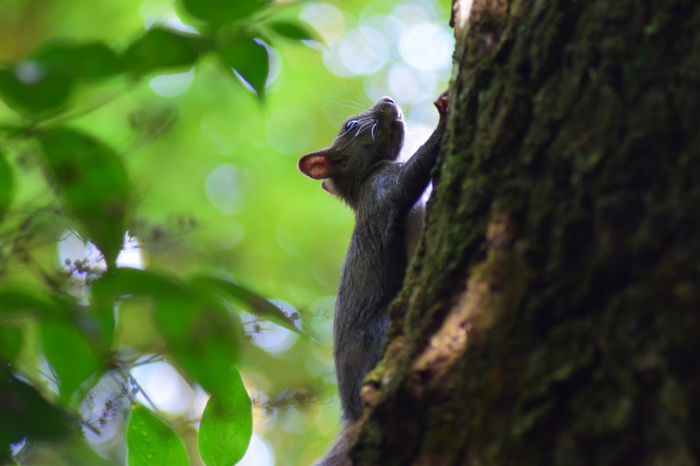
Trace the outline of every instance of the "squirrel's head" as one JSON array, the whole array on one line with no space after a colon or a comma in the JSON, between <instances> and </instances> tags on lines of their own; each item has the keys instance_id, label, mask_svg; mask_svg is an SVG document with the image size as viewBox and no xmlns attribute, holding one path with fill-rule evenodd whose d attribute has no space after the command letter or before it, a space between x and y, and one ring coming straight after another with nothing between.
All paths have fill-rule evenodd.
<instances>
[{"instance_id":1,"label":"squirrel's head","mask_svg":"<svg viewBox=\"0 0 700 466\"><path fill-rule=\"evenodd\" d=\"M378 162L397 158L403 144L404 134L404 122L401 110L390 97L382 97L369 109L346 120L331 146L325 149L303 156L299 161L298 165L301 172L314 179L329 179L339 181L350 178L366 176ZM328 184L324 183L324 188L331 191Z\"/></svg>"}]
</instances>

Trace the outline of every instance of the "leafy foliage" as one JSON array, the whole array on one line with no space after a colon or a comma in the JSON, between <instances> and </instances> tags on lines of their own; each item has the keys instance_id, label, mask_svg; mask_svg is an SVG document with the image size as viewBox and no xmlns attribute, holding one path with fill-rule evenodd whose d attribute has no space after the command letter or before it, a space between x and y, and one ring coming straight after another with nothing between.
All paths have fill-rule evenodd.
<instances>
[{"instance_id":1,"label":"leafy foliage","mask_svg":"<svg viewBox=\"0 0 700 466\"><path fill-rule=\"evenodd\" d=\"M323 146L336 134L338 121L370 101L356 102L366 89L382 87L376 75L363 79L334 76L323 64L330 55L298 44L311 40L335 47L333 40L356 28L360 11L385 15L402 2L322 2L246 0L177 0L129 0L103 0L98 8L85 8L85 2L24 0L4 4L0 24L0 367L0 400L14 399L22 402L8 410L0 401L0 462L27 464L118 464L124 461L124 428L129 411L171 426L165 437L183 439L193 464L201 458L213 464L236 461L249 445L251 419L256 419L250 455L266 442L289 464L310 464L319 457L337 431L337 411L331 353L331 313L339 268L352 225L352 214L296 172L296 161L301 154ZM151 461L148 452L179 442L151 443L130 438L128 462ZM171 389L179 403L165 403ZM150 432L166 432L152 421ZM216 443L226 442L226 449L216 452ZM395 70L390 56L384 71Z\"/></svg>"},{"instance_id":2,"label":"leafy foliage","mask_svg":"<svg viewBox=\"0 0 700 466\"><path fill-rule=\"evenodd\" d=\"M132 43L124 53L123 60L128 70L137 75L143 74L161 69L184 67L192 66L198 58L200 53L204 48L204 42L199 36L181 34L163 27L157 27L148 30L144 35Z\"/></svg>"},{"instance_id":3,"label":"leafy foliage","mask_svg":"<svg viewBox=\"0 0 700 466\"><path fill-rule=\"evenodd\" d=\"M317 36L309 29L303 25L296 22L286 21L274 21L269 24L270 29L279 35L292 41L309 40L318 40Z\"/></svg>"},{"instance_id":4,"label":"leafy foliage","mask_svg":"<svg viewBox=\"0 0 700 466\"><path fill-rule=\"evenodd\" d=\"M292 319L288 316L276 306L261 296L253 292L247 288L223 277L206 275L196 275L191 281L194 285L203 288L203 292L213 292L221 295L225 299L231 299L244 305L261 318L268 319L273 322L295 332L300 333Z\"/></svg>"},{"instance_id":5,"label":"leafy foliage","mask_svg":"<svg viewBox=\"0 0 700 466\"><path fill-rule=\"evenodd\" d=\"M39 136L47 167L52 179L60 191L67 208L76 218L84 235L97 245L110 266L114 266L119 252L122 248L129 191L129 185L125 168L114 150L93 137L71 129L59 127L47 130Z\"/></svg>"},{"instance_id":6,"label":"leafy foliage","mask_svg":"<svg viewBox=\"0 0 700 466\"><path fill-rule=\"evenodd\" d=\"M7 160L5 154L0 153L0 220L2 220L3 215L9 207L12 200L14 188L14 177L11 166Z\"/></svg>"},{"instance_id":7,"label":"leafy foliage","mask_svg":"<svg viewBox=\"0 0 700 466\"><path fill-rule=\"evenodd\" d=\"M56 374L59 385L61 399L66 400L91 376L98 372L100 364L98 356L92 349L89 342L84 334L67 320L58 317L42 319L41 326L42 346L45 356Z\"/></svg>"},{"instance_id":8,"label":"leafy foliage","mask_svg":"<svg viewBox=\"0 0 700 466\"><path fill-rule=\"evenodd\" d=\"M31 60L47 72L65 77L72 80L83 81L98 81L118 74L123 71L124 61L108 46L102 42L80 43L75 43L67 41L53 41L39 47L31 56Z\"/></svg>"},{"instance_id":9,"label":"leafy foliage","mask_svg":"<svg viewBox=\"0 0 700 466\"><path fill-rule=\"evenodd\" d=\"M239 0L234 2L225 0L183 0L183 5L188 12L193 16L215 26L244 19L263 8L270 0Z\"/></svg>"},{"instance_id":10,"label":"leafy foliage","mask_svg":"<svg viewBox=\"0 0 700 466\"><path fill-rule=\"evenodd\" d=\"M228 390L218 395L213 395L207 404L203 414L199 434L199 447L203 460L207 465L222 466L234 464L242 458L248 446L252 432L251 402L237 369L233 368L224 373L224 379Z\"/></svg>"},{"instance_id":11,"label":"leafy foliage","mask_svg":"<svg viewBox=\"0 0 700 466\"><path fill-rule=\"evenodd\" d=\"M219 48L218 52L222 63L238 72L247 83L253 88L258 95L263 95L268 72L268 56L265 47L250 37L243 37Z\"/></svg>"},{"instance_id":12,"label":"leafy foliage","mask_svg":"<svg viewBox=\"0 0 700 466\"><path fill-rule=\"evenodd\" d=\"M97 434L118 415L115 400L105 402L97 423L83 418L86 401L94 402L94 386L110 371L117 371L136 388L122 387L120 396L148 395L129 373L141 358L121 355L116 328L123 316L121 310L136 298L151 302L154 340L162 343L158 348L189 380L211 394L201 421L198 447L206 465L235 464L246 451L252 432L252 404L238 370L231 367L240 360L247 337L239 312L245 310L300 334L291 317L265 298L225 276L200 274L187 280L163 271L120 267L117 262L128 230L137 228L133 214L139 201L124 157L112 143L74 121L100 107L80 109L79 100L91 92L98 93L106 81L133 84L154 73L198 67L212 51L230 75L233 69L262 98L269 72L269 54L253 16L266 11L268 1L183 1L183 8L200 23L200 32L186 33L163 26L150 27L120 50L100 41L51 40L37 47L27 58L0 68L0 96L9 109L9 120L0 126L0 200L0 225L12 245L6 252L36 274L35 286L27 288L9 281L0 293L0 399L5 401L0 410L0 462L12 461L8 444L21 441L34 442L75 436L80 429ZM18 180L6 148L16 154L22 151L43 169L33 178L53 193L55 204L48 209L60 225L77 233L81 241L95 245L106 265L86 259L66 262L67 270L56 271L36 261L30 251L40 235L47 235L50 244L60 240L60 228L39 224L42 218L13 211L18 193L25 188ZM129 465L190 464L183 440L159 415L137 404L131 411L126 435ZM149 116L131 121L137 130L152 124L148 137L157 138L162 124ZM287 20L280 34L295 39L307 38L302 27ZM0 276L5 270L5 256L0 253Z\"/></svg>"},{"instance_id":13,"label":"leafy foliage","mask_svg":"<svg viewBox=\"0 0 700 466\"><path fill-rule=\"evenodd\" d=\"M0 409L0 441L5 445L19 441L25 437L40 441L57 440L65 437L70 427L70 416L60 408L49 402L33 387L9 373L6 368L2 368L0 374L0 400L2 400L2 409ZM9 461L9 447L0 451L0 460L4 463Z\"/></svg>"},{"instance_id":14,"label":"leafy foliage","mask_svg":"<svg viewBox=\"0 0 700 466\"><path fill-rule=\"evenodd\" d=\"M187 453L184 443L170 426L143 407L136 407L131 412L127 431L128 461L130 466L177 466L181 465L185 466L189 464Z\"/></svg>"},{"instance_id":15,"label":"leafy foliage","mask_svg":"<svg viewBox=\"0 0 700 466\"><path fill-rule=\"evenodd\" d=\"M50 111L60 108L67 100L72 90L73 84L72 80L68 77L58 73L42 69L37 63L28 62L11 68L0 69L0 95L7 104L19 112L31 116L37 116L46 114Z\"/></svg>"}]
</instances>

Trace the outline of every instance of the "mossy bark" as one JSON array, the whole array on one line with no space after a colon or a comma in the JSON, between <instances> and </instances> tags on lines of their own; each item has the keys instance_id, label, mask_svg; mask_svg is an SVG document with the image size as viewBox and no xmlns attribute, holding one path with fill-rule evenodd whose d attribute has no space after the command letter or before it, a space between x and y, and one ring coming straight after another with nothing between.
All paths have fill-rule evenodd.
<instances>
[{"instance_id":1,"label":"mossy bark","mask_svg":"<svg viewBox=\"0 0 700 466\"><path fill-rule=\"evenodd\" d=\"M363 394L373 407L366 417L352 453L355 465L688 465L700 463L700 4L695 0L638 1L618 0L483 1L476 2L467 33L459 36L456 55L458 69L450 91L450 119L421 248L410 269L403 291L391 308L393 325L386 357L371 378L377 383Z\"/></svg>"}]
</instances>

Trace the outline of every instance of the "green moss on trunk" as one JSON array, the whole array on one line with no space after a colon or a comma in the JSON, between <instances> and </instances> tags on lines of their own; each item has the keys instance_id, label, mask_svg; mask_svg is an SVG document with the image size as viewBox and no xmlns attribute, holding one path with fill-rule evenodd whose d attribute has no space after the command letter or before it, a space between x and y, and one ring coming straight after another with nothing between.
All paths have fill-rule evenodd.
<instances>
[{"instance_id":1,"label":"green moss on trunk","mask_svg":"<svg viewBox=\"0 0 700 466\"><path fill-rule=\"evenodd\" d=\"M392 339L401 338L404 345L384 363L394 369L354 451L356 464L591 465L682 465L700 463L700 188L700 4L690 0L658 2L558 1L508 4L504 17L476 16L459 49L459 72L451 90L449 134L429 212L427 232L418 260L413 262L404 291L393 308ZM526 282L515 303L504 299L500 309L483 309L496 314L494 325L467 338L466 349L438 383L416 369L416 361L430 349L429 340L455 311L466 284L494 249L486 234L492 212L499 208L509 211L514 235L507 252L517 266L502 275L505 283L491 285L491 293Z\"/></svg>"}]
</instances>

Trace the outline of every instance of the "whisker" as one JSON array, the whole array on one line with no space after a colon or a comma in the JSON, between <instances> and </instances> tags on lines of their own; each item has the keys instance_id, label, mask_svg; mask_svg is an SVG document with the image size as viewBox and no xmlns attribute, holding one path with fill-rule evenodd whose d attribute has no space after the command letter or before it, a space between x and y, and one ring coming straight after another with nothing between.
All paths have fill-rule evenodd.
<instances>
[{"instance_id":1,"label":"whisker","mask_svg":"<svg viewBox=\"0 0 700 466\"><path fill-rule=\"evenodd\" d=\"M355 110L363 110L367 108L367 106L357 104L353 104L338 102L335 103L335 104L343 107L348 108Z\"/></svg>"},{"instance_id":2,"label":"whisker","mask_svg":"<svg viewBox=\"0 0 700 466\"><path fill-rule=\"evenodd\" d=\"M357 137L366 129L377 123L374 119L369 116L362 118L358 118L358 121L362 121L362 122L357 130L353 136L351 137L340 147L337 149L342 149L344 148ZM340 139L350 131L356 128L353 127L349 129L344 131L344 132L337 136L336 141Z\"/></svg>"},{"instance_id":3,"label":"whisker","mask_svg":"<svg viewBox=\"0 0 700 466\"><path fill-rule=\"evenodd\" d=\"M362 131L371 125L372 125L373 121L374 120L371 120L361 125L357 132L353 138L358 136Z\"/></svg>"},{"instance_id":4,"label":"whisker","mask_svg":"<svg viewBox=\"0 0 700 466\"><path fill-rule=\"evenodd\" d=\"M371 107L371 102L361 102L351 99L346 99L346 101L350 103L358 106L364 108L368 108L370 105Z\"/></svg>"},{"instance_id":5,"label":"whisker","mask_svg":"<svg viewBox=\"0 0 700 466\"><path fill-rule=\"evenodd\" d=\"M348 99L348 101L363 108L366 108L370 106L372 104L365 104L355 101L351 99Z\"/></svg>"},{"instance_id":6,"label":"whisker","mask_svg":"<svg viewBox=\"0 0 700 466\"><path fill-rule=\"evenodd\" d=\"M346 129L342 132L342 133L338 135L336 139L338 139L342 137L351 131L356 127L354 126L351 127ZM362 117L356 119L357 122L360 123L363 121Z\"/></svg>"}]
</instances>

